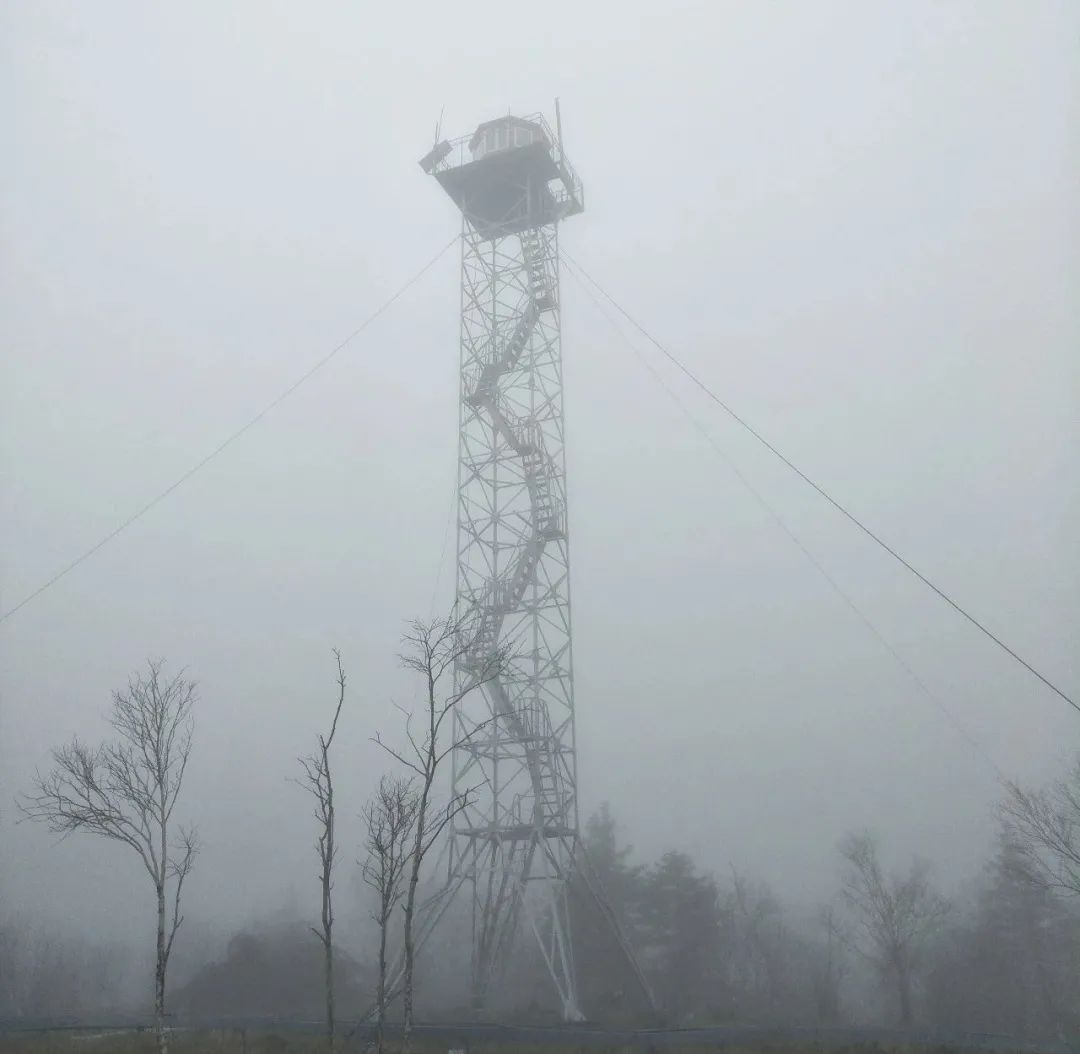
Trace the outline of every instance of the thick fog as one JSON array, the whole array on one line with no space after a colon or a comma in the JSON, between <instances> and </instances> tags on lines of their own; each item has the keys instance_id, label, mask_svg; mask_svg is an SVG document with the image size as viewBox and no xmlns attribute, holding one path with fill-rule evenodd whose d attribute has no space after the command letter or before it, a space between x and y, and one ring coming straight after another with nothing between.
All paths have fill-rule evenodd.
<instances>
[{"instance_id":1,"label":"thick fog","mask_svg":"<svg viewBox=\"0 0 1080 1054\"><path fill-rule=\"evenodd\" d=\"M11 4L3 11L3 359L0 392L2 607L7 610L182 474L359 325L456 233L461 215L417 163L436 133L463 135L491 116L562 108L566 152L585 183L586 211L560 228L561 245L654 335L793 460L1033 664L1074 695L1080 685L1078 249L1077 8L1066 3L682 3L147 5ZM710 402L623 321L623 329L688 409L689 420L572 277L562 273L579 780L583 818L608 801L640 859L685 848L704 870L765 878L787 902L810 906L833 896L844 832L876 829L890 863L926 855L946 890L971 879L993 846L1000 775L1038 784L1075 753L1080 717L851 526ZM186 891L187 949L282 909L318 915L310 802L290 780L333 710L335 646L350 676L338 743L343 913L353 912L360 805L389 763L370 736L396 732L418 686L395 662L404 620L447 610L455 589L451 519L456 475L459 260L453 248L396 305L240 440L96 554L0 626L0 894L3 911L85 935L148 942L152 892L125 848L18 823L13 800L68 736L102 739L111 692L152 655L199 681L195 748L180 814L199 824L205 847ZM693 422L697 422L930 690L925 693L750 493Z\"/></svg>"}]
</instances>

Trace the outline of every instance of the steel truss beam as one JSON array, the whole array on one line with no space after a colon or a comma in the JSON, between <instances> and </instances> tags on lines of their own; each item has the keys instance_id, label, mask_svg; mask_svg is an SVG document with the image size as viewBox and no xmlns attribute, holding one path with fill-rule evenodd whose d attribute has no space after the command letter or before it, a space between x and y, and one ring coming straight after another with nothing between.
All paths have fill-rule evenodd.
<instances>
[{"instance_id":1,"label":"steel truss beam","mask_svg":"<svg viewBox=\"0 0 1080 1054\"><path fill-rule=\"evenodd\" d=\"M496 648L509 646L511 658L500 676L472 695L455 713L454 794L472 791L470 805L460 814L451 838L451 884L458 875L471 892L473 919L473 995L480 1006L524 917L536 938L567 1019L580 1018L566 898L578 834L558 272L557 227L553 221L504 236L472 220L466 210L463 217L462 268L457 604L459 615L474 613L480 624L476 653L465 657L457 674L460 682Z\"/></svg>"}]
</instances>

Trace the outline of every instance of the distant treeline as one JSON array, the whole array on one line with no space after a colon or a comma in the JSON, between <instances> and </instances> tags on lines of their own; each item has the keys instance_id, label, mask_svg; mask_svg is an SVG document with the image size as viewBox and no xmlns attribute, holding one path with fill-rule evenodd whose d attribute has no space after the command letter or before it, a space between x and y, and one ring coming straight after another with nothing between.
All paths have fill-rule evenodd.
<instances>
[{"instance_id":1,"label":"distant treeline","mask_svg":"<svg viewBox=\"0 0 1080 1054\"><path fill-rule=\"evenodd\" d=\"M792 1025L897 1024L904 1017L903 984L908 985L908 1024L937 1029L1001 1033L1034 1039L1063 1039L1080 1034L1080 918L1076 901L1035 880L1007 837L962 897L947 903L933 888L930 869L918 862L895 876L880 867L861 885L858 850L877 852L872 839L847 839L839 852L836 901L815 910L787 908L765 883L734 872L722 879L702 872L687 853L672 850L651 863L633 863L612 811L605 805L584 827L591 879L575 878L571 898L578 976L586 1017L615 1025ZM318 1019L323 1001L322 948L304 920L279 920L234 934L216 959L189 969L170 997L177 1016ZM121 952L0 919L0 1017L95 1016L121 1008L132 977ZM468 933L464 903L450 920L420 984L421 1016L430 1020L464 1017L467 998ZM536 944L522 933L497 987L490 1013L502 1021L555 1022L557 1011ZM342 1019L355 1018L372 1004L374 947L337 952L336 986ZM892 914L910 939L891 961L865 911ZM589 886L601 889L643 970L655 1010L631 967L608 918L599 910ZM880 902L860 902L880 882Z\"/></svg>"},{"instance_id":2,"label":"distant treeline","mask_svg":"<svg viewBox=\"0 0 1080 1054\"><path fill-rule=\"evenodd\" d=\"M1035 881L1021 853L1006 838L961 899L948 903L934 891L929 866L917 860L896 876L879 867L864 884L851 859L852 852L875 845L867 836L848 838L841 846L837 899L812 911L787 909L767 884L733 872L722 880L699 871L690 855L675 850L644 866L631 864L629 849L619 843L616 821L606 806L587 823L585 840L591 860L641 962L659 1010L657 1023L790 1025L905 1024L968 1032L993 1032L1033 1038L1063 1039L1080 1033L1080 904ZM576 941L583 1000L590 1016L617 1021L643 1020L642 992L587 897L577 895ZM911 1006L901 1006L900 990L906 982ZM900 947L888 948L891 926Z\"/></svg>"}]
</instances>

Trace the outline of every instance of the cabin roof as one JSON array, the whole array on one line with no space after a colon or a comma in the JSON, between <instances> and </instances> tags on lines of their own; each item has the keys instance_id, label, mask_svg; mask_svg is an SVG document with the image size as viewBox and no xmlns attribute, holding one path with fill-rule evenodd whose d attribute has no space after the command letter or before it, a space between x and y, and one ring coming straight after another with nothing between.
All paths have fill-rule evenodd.
<instances>
[{"instance_id":1,"label":"cabin roof","mask_svg":"<svg viewBox=\"0 0 1080 1054\"><path fill-rule=\"evenodd\" d=\"M469 149L473 151L484 133L490 128L503 126L527 128L540 134L546 140L543 128L536 122L511 115L506 115L501 117L481 123L477 128L469 142Z\"/></svg>"}]
</instances>

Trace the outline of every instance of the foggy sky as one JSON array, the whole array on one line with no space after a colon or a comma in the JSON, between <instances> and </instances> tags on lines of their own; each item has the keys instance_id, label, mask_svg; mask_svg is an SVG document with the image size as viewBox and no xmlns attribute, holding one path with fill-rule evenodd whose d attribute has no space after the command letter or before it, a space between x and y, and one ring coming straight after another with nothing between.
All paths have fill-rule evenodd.
<instances>
[{"instance_id":1,"label":"foggy sky","mask_svg":"<svg viewBox=\"0 0 1080 1054\"><path fill-rule=\"evenodd\" d=\"M586 184L586 212L563 225L560 240L646 326L791 457L1066 690L1080 689L1078 437L1077 7L1064 3L545 3L542 13L513 4L9 4L1 14L4 124L0 595L5 610L188 468L351 331L455 233L460 217L418 165L444 106L443 133L458 135L497 113L563 109L567 153ZM356 812L387 763L368 737L398 727L392 701L409 703L415 690L394 659L404 619L446 609L453 595L452 540L440 563L456 477L458 256L451 250L406 298L253 431L108 547L0 627L0 892L5 908L89 930L133 920L150 892L131 853L78 835L63 843L15 821L11 798L71 733L98 740L110 694L150 654L187 668L200 684L196 745L182 817L199 823L206 848L189 883L188 918L232 926L293 898L316 911L310 804L289 780L335 701L331 647L341 648L351 682L338 748L343 843L359 841ZM735 865L803 904L831 895L838 838L851 827L874 826L895 862L916 851L934 859L946 884L966 878L992 841L996 775L771 520L565 272L563 314L580 790L584 815L609 799L641 858L677 846L722 875ZM1080 719L874 548L638 339L637 343L723 450L1007 776L1040 781L1077 747Z\"/></svg>"}]
</instances>

